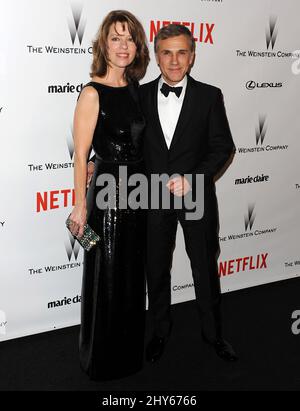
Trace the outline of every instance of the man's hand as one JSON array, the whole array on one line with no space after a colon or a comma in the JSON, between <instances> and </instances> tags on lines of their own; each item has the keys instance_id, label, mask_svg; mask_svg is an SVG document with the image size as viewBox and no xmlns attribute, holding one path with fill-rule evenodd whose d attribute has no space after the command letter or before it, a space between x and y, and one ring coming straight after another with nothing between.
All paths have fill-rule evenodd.
<instances>
[{"instance_id":1,"label":"man's hand","mask_svg":"<svg viewBox=\"0 0 300 411\"><path fill-rule=\"evenodd\" d=\"M185 195L191 190L191 186L186 178L182 176L179 176L169 180L166 186L167 186L171 193L172 193L176 196L181 197Z\"/></svg>"},{"instance_id":2,"label":"man's hand","mask_svg":"<svg viewBox=\"0 0 300 411\"><path fill-rule=\"evenodd\" d=\"M93 175L95 166L94 163L95 162L89 161L87 167L87 186L88 188Z\"/></svg>"}]
</instances>

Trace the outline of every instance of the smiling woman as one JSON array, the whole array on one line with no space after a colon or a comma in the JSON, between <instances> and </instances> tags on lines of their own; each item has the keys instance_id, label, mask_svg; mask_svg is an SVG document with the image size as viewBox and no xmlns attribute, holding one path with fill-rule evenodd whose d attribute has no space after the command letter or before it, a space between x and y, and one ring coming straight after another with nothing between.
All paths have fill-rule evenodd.
<instances>
[{"instance_id":1,"label":"smiling woman","mask_svg":"<svg viewBox=\"0 0 300 411\"><path fill-rule=\"evenodd\" d=\"M149 59L145 33L140 23L130 12L120 10L111 12L104 20L93 43L93 60L91 73L92 81L84 86L77 103L74 118L74 138L75 156L74 164L75 206L70 216L72 234L81 238L86 222L99 235L100 241L94 248L84 254L84 262L81 301L81 322L79 348L81 368L94 380L106 380L124 377L140 370L143 363L145 304L144 257L145 235L145 210L120 209L120 187L119 164L126 166L128 177L136 173L144 173L144 165L142 153L142 135L145 123L139 105L137 95L137 82L144 76ZM117 183L115 195L116 204L99 209L95 203L99 189L96 184L97 178L105 174L112 175ZM87 161L91 146L97 155L93 170L93 177L86 193L87 177Z\"/></svg>"},{"instance_id":2,"label":"smiling woman","mask_svg":"<svg viewBox=\"0 0 300 411\"><path fill-rule=\"evenodd\" d=\"M124 76L127 81L131 79L139 80L144 77L149 61L149 54L144 31L138 20L131 13L124 11L110 12L103 22L99 30L93 43L93 61L90 76L93 77L97 76L102 77L106 75L108 66L112 65L117 53L124 57L119 57L119 61L125 68ZM123 59L130 64L125 65Z\"/></svg>"}]
</instances>

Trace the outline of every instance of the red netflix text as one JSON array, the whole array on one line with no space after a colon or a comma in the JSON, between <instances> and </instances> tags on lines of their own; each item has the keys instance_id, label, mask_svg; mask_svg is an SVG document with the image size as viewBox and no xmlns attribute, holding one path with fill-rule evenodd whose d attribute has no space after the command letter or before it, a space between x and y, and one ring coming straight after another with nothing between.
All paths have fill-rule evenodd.
<instances>
[{"instance_id":1,"label":"red netflix text","mask_svg":"<svg viewBox=\"0 0 300 411\"><path fill-rule=\"evenodd\" d=\"M259 254L255 256L248 256L234 259L225 261L219 263L219 276L225 276L244 271L264 269L267 268L267 261L268 253L263 254Z\"/></svg>"},{"instance_id":2,"label":"red netflix text","mask_svg":"<svg viewBox=\"0 0 300 411\"><path fill-rule=\"evenodd\" d=\"M75 205L75 189L62 189L60 190L54 190L47 192L36 192L36 212L46 211L59 208L73 206Z\"/></svg>"},{"instance_id":3,"label":"red netflix text","mask_svg":"<svg viewBox=\"0 0 300 411\"><path fill-rule=\"evenodd\" d=\"M150 23L150 37L149 35L150 42L154 42L154 38L160 28L166 26L170 24L179 24L188 27L192 34L194 38L194 40L203 43L214 44L212 34L215 24L213 23L206 23L202 22L198 23L191 22L169 21L157 21L151 20Z\"/></svg>"}]
</instances>

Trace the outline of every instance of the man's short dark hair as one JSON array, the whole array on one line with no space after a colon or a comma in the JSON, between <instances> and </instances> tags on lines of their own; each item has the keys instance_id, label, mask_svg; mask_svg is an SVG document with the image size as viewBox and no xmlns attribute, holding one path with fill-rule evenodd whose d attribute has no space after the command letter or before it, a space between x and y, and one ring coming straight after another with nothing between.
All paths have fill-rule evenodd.
<instances>
[{"instance_id":1,"label":"man's short dark hair","mask_svg":"<svg viewBox=\"0 0 300 411\"><path fill-rule=\"evenodd\" d=\"M155 53L157 53L158 43L160 40L164 40L169 38L174 37L181 35L183 35L187 36L190 41L191 49L192 52L196 51L195 50L195 41L193 36L190 30L185 26L177 24L169 24L169 25L162 27L157 33L154 40L154 49Z\"/></svg>"}]
</instances>

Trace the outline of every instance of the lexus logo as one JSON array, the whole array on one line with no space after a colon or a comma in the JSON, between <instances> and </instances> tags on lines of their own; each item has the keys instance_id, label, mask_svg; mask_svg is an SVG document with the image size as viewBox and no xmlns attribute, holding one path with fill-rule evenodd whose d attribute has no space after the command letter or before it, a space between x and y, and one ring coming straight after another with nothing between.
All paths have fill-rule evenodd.
<instances>
[{"instance_id":1,"label":"lexus logo","mask_svg":"<svg viewBox=\"0 0 300 411\"><path fill-rule=\"evenodd\" d=\"M256 86L256 83L255 82L251 80L252 81L248 81L246 84L246 88L249 90L253 90Z\"/></svg>"},{"instance_id":2,"label":"lexus logo","mask_svg":"<svg viewBox=\"0 0 300 411\"><path fill-rule=\"evenodd\" d=\"M73 19L69 19L68 23L69 27L70 34L73 46L75 42L76 34L77 34L79 42L80 46L81 45L84 32L86 23L86 21L82 19L82 5L72 4L74 5L71 5Z\"/></svg>"},{"instance_id":3,"label":"lexus logo","mask_svg":"<svg viewBox=\"0 0 300 411\"><path fill-rule=\"evenodd\" d=\"M277 17L273 16L271 16L269 20L269 26L266 31L266 42L267 48L268 50L270 45L271 45L273 50L276 40L278 32L276 25L277 19Z\"/></svg>"},{"instance_id":4,"label":"lexus logo","mask_svg":"<svg viewBox=\"0 0 300 411\"><path fill-rule=\"evenodd\" d=\"M270 82L256 83L255 81L251 80L246 83L246 87L248 90L252 90L256 88L281 88L283 84L282 82L275 82L277 83L272 82L268 83Z\"/></svg>"}]
</instances>

